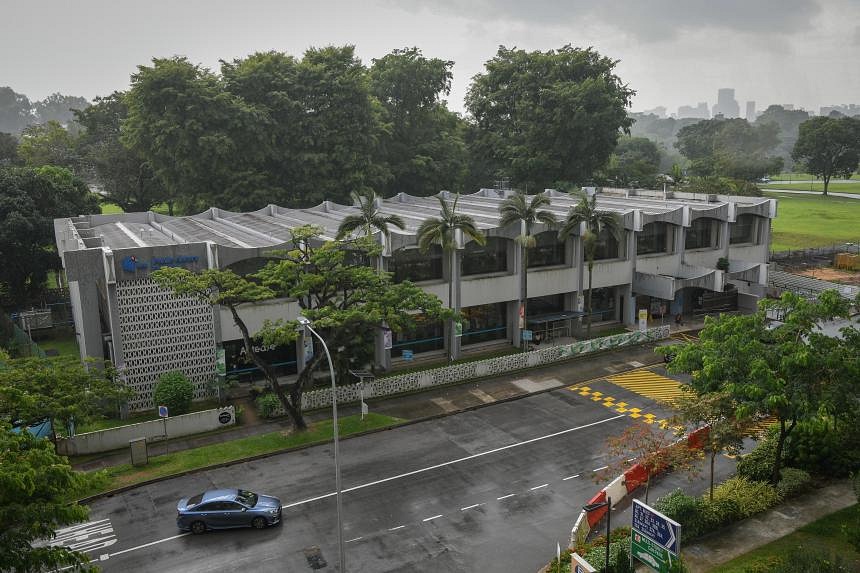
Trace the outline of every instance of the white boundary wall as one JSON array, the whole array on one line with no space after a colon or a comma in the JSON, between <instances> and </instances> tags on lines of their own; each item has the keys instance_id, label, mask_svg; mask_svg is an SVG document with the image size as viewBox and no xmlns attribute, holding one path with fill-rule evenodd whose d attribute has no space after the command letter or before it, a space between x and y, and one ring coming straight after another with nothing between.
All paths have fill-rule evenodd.
<instances>
[{"instance_id":1,"label":"white boundary wall","mask_svg":"<svg viewBox=\"0 0 860 573\"><path fill-rule=\"evenodd\" d=\"M144 437L149 441L164 438L165 421L161 419L92 432L79 434L71 438L58 438L57 445L58 452L63 455L80 455L98 453L128 447L130 440ZM190 435L230 426L236 423L235 411L232 405L224 408L213 409L166 418L167 437L172 438Z\"/></svg>"},{"instance_id":2,"label":"white boundary wall","mask_svg":"<svg viewBox=\"0 0 860 573\"><path fill-rule=\"evenodd\" d=\"M364 384L363 395L365 399L411 392L433 387L545 365L598 351L665 339L669 337L670 327L666 325L643 331L630 332L561 346L553 346L525 353L520 353L494 358L382 378ZM331 388L325 388L304 393L302 397L302 411L331 407ZM362 384L338 386L337 393L338 403L358 402L361 397ZM286 414L281 407L275 414Z\"/></svg>"}]
</instances>

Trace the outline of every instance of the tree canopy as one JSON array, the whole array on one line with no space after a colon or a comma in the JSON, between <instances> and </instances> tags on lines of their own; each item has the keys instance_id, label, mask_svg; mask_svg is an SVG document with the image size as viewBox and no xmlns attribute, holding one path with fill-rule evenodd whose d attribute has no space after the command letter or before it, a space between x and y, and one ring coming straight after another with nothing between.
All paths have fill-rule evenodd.
<instances>
[{"instance_id":1,"label":"tree canopy","mask_svg":"<svg viewBox=\"0 0 860 573\"><path fill-rule=\"evenodd\" d=\"M644 137L625 137L620 138L617 146L611 155L605 171L605 175L613 185L623 187L653 188L658 184L657 175L659 171L661 162L661 152L657 145L649 139Z\"/></svg>"},{"instance_id":2,"label":"tree canopy","mask_svg":"<svg viewBox=\"0 0 860 573\"><path fill-rule=\"evenodd\" d=\"M74 137L59 122L52 120L46 123L29 126L23 130L18 148L18 154L27 166L32 167L52 166L66 168L72 171L76 170L79 162L76 153Z\"/></svg>"},{"instance_id":3,"label":"tree canopy","mask_svg":"<svg viewBox=\"0 0 860 573\"><path fill-rule=\"evenodd\" d=\"M834 176L850 177L860 162L860 119L845 117L815 117L801 124L797 141L792 152L792 157L797 161L801 161L807 171L822 178L824 183L823 195L827 195L830 179Z\"/></svg>"},{"instance_id":4,"label":"tree canopy","mask_svg":"<svg viewBox=\"0 0 860 573\"><path fill-rule=\"evenodd\" d=\"M617 62L601 55L591 48L581 49L568 45L556 50L528 52L501 46L494 58L485 63L485 73L476 75L466 97L466 106L473 119L476 131L473 151L490 164L495 176L510 176L514 184L539 191L562 182L584 183L608 160L622 132L628 132L633 122L626 113L634 93L614 72Z\"/></svg>"},{"instance_id":5,"label":"tree canopy","mask_svg":"<svg viewBox=\"0 0 860 573\"><path fill-rule=\"evenodd\" d=\"M720 176L749 181L756 180L769 173L777 172L782 166L782 159L772 154L779 142L779 125L770 122L751 124L744 119L726 119L719 117L685 126L678 132L676 146L691 163L690 168L693 175L704 176Z\"/></svg>"}]
</instances>

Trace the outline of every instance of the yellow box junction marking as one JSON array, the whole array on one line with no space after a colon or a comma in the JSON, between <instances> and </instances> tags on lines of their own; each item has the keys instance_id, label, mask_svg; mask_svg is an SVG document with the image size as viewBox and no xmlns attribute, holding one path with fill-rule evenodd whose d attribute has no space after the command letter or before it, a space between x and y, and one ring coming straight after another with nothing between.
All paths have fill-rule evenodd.
<instances>
[{"instance_id":1,"label":"yellow box junction marking","mask_svg":"<svg viewBox=\"0 0 860 573\"><path fill-rule=\"evenodd\" d=\"M683 394L680 383L673 379L660 375L648 370L641 370L633 372L606 377L609 382L640 395L657 401L670 402Z\"/></svg>"},{"instance_id":2,"label":"yellow box junction marking","mask_svg":"<svg viewBox=\"0 0 860 573\"><path fill-rule=\"evenodd\" d=\"M634 419L642 418L643 422L650 424L657 423L660 427L665 429L668 425L667 419L658 419L656 415L649 413L642 413L641 409L636 407L626 408L629 404L623 401L617 403L615 398L598 391L593 391L589 386L573 386L568 389L590 399L595 402L600 402L606 407L618 413L625 414ZM637 371L605 378L618 385L629 389L625 384L630 384L629 378L636 378L632 383L636 384L638 379L635 375L645 374L646 379L658 378L663 386L667 385L664 381L668 381L674 384L674 388L669 388L669 398L678 396L682 392L677 381L657 375L647 370ZM626 379L623 383L619 383L616 379ZM643 395L642 392L636 392Z\"/></svg>"}]
</instances>

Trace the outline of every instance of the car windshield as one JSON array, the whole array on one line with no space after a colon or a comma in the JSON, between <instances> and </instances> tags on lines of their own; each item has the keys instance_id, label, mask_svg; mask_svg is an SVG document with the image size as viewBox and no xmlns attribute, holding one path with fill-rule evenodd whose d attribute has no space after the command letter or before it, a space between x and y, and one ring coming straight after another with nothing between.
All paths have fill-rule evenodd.
<instances>
[{"instance_id":1,"label":"car windshield","mask_svg":"<svg viewBox=\"0 0 860 573\"><path fill-rule=\"evenodd\" d=\"M242 490L238 490L237 499L236 500L249 507L253 507L257 505L258 498L257 494L249 491Z\"/></svg>"},{"instance_id":2,"label":"car windshield","mask_svg":"<svg viewBox=\"0 0 860 573\"><path fill-rule=\"evenodd\" d=\"M203 495L202 493L196 495L189 498L185 508L189 509L197 505L202 501Z\"/></svg>"}]
</instances>

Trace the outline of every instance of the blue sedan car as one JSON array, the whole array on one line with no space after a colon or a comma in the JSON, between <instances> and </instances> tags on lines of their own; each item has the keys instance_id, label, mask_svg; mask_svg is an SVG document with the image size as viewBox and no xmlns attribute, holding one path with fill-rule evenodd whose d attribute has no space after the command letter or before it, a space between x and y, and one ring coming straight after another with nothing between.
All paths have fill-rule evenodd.
<instances>
[{"instance_id":1,"label":"blue sedan car","mask_svg":"<svg viewBox=\"0 0 860 573\"><path fill-rule=\"evenodd\" d=\"M209 529L225 529L243 527L251 527L259 529L280 523L282 515L281 501L275 497L263 495L240 489L217 489L180 500L177 506L177 525L180 530L200 534Z\"/></svg>"}]
</instances>

